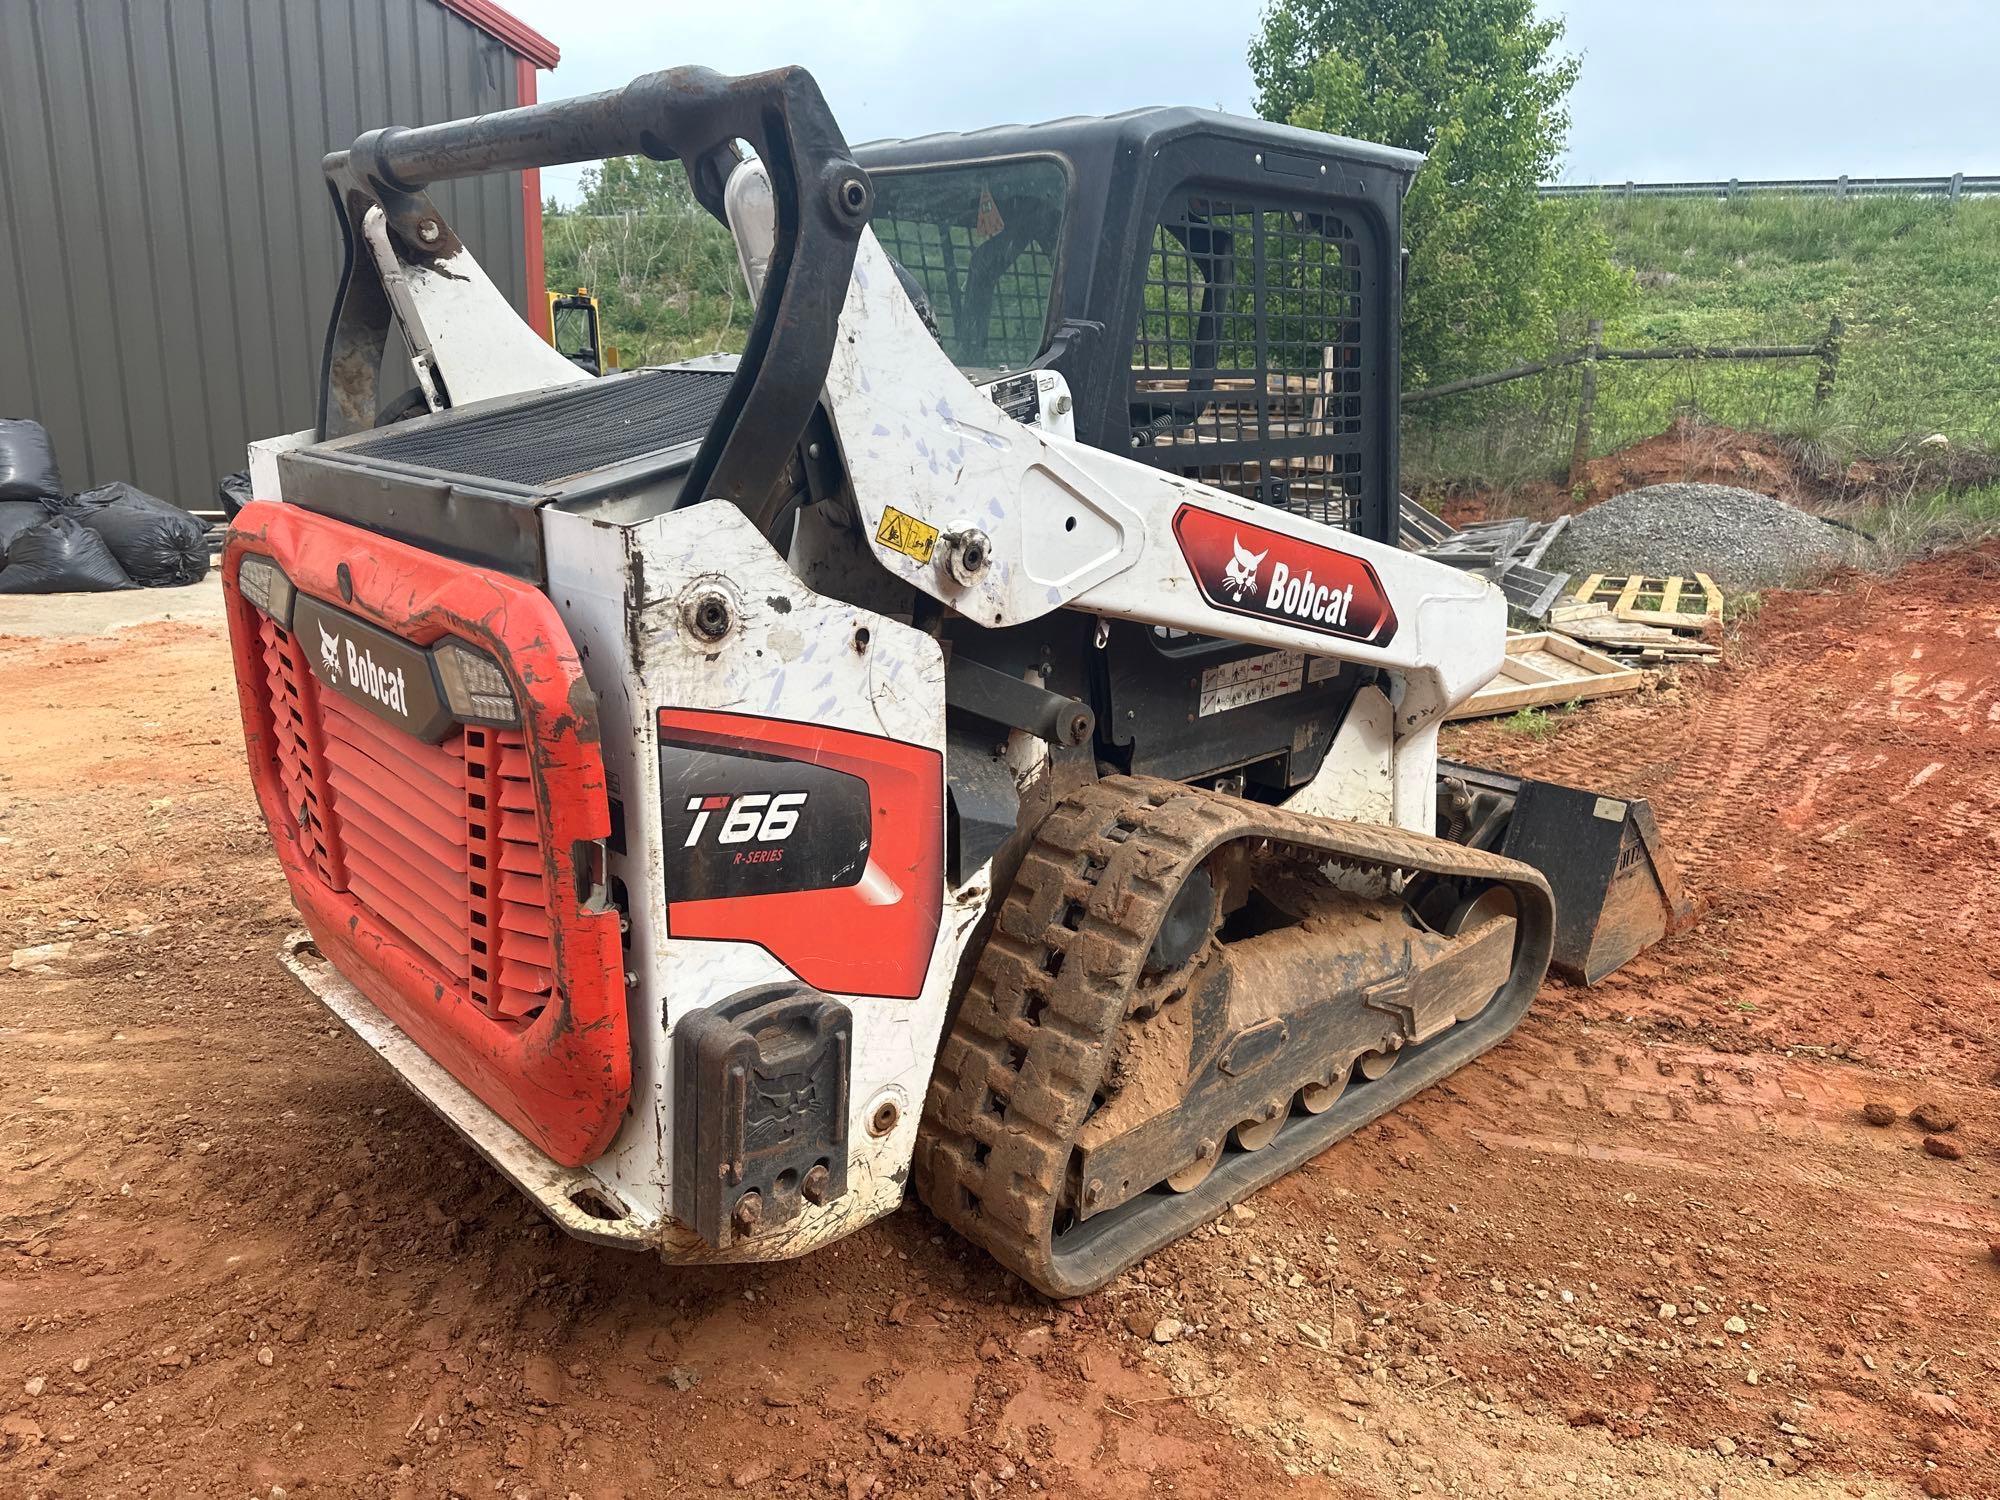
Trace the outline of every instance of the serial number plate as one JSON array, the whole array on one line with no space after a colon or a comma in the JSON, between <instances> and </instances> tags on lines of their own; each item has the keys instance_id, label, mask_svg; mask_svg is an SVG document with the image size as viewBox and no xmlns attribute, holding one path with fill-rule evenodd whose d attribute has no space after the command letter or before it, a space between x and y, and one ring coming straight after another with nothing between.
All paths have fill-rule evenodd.
<instances>
[{"instance_id":1,"label":"serial number plate","mask_svg":"<svg viewBox=\"0 0 2000 1500\"><path fill-rule=\"evenodd\" d=\"M1304 654L1299 652L1275 651L1207 668L1202 674L1198 714L1204 717L1284 695L1298 690L1304 683Z\"/></svg>"}]
</instances>

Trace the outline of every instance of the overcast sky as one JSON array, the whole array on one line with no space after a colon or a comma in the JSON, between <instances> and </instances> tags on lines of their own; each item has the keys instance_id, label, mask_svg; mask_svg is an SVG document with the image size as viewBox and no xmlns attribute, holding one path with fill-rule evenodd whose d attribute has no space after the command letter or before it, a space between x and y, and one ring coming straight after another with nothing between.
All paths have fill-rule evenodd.
<instances>
[{"instance_id":1,"label":"overcast sky","mask_svg":"<svg viewBox=\"0 0 2000 1500\"><path fill-rule=\"evenodd\" d=\"M1566 181L2000 172L2000 0L1539 0L1542 10L1567 17L1567 44L1584 59L1575 94ZM850 141L1161 104L1199 104L1249 114L1253 92L1244 52L1263 6L1255 0L1027 0L975 7L938 0L740 0L736 3L635 3L631 0L505 0L506 7L558 43L564 59L541 83L543 98L608 89L652 68L696 62L734 73L794 61L812 69ZM574 170L545 173L548 190L571 196Z\"/></svg>"}]
</instances>

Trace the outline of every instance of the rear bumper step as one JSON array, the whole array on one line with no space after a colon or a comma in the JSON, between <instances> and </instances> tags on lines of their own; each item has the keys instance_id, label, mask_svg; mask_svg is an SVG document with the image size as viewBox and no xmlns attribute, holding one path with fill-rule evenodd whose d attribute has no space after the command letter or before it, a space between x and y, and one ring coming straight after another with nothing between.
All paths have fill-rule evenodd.
<instances>
[{"instance_id":1,"label":"rear bumper step","mask_svg":"<svg viewBox=\"0 0 2000 1500\"><path fill-rule=\"evenodd\" d=\"M565 1232L581 1240L615 1248L647 1251L659 1245L665 1225L632 1208L588 1169L566 1168L552 1161L458 1081L385 1016L323 956L308 933L299 930L286 937L279 959L285 968L363 1042L384 1059L396 1076Z\"/></svg>"}]
</instances>

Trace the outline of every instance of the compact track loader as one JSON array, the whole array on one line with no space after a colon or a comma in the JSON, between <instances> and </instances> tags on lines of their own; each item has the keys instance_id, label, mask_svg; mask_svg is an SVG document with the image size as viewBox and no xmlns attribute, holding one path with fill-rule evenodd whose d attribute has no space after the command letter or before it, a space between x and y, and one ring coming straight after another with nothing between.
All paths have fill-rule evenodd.
<instances>
[{"instance_id":1,"label":"compact track loader","mask_svg":"<svg viewBox=\"0 0 2000 1500\"><path fill-rule=\"evenodd\" d=\"M797 1256L896 1208L911 1183L935 1213L1048 1294L1087 1291L1482 1053L1514 1028L1542 979L1557 932L1548 879L1533 866L1446 836L1472 820L1440 802L1439 724L1501 664L1506 608L1491 585L1395 549L1399 205L1417 157L1206 111L1160 110L975 136L850 151L808 75L674 69L612 92L431 127L371 131L324 164L347 243L314 429L252 446L254 493L229 533L224 581L254 785L306 928L285 959L305 984L569 1233L686 1262ZM495 289L428 192L450 178L638 152L684 162L699 200L732 231L757 311L742 355L590 377L533 335ZM1482 789L1487 844L1511 791Z\"/></svg>"}]
</instances>

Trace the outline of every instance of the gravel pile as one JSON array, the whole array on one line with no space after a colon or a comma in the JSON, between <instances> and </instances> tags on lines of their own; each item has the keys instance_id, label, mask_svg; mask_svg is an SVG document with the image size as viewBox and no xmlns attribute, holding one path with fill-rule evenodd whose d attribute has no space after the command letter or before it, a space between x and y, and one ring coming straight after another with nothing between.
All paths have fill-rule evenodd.
<instances>
[{"instance_id":1,"label":"gravel pile","mask_svg":"<svg viewBox=\"0 0 2000 1500\"><path fill-rule=\"evenodd\" d=\"M1856 536L1776 499L1745 489L1704 483L1667 483L1634 490L1601 503L1575 516L1546 556L1542 567L1579 574L1600 573L1657 576L1706 572L1725 590L1750 590L1784 583L1815 567L1854 560Z\"/></svg>"}]
</instances>

